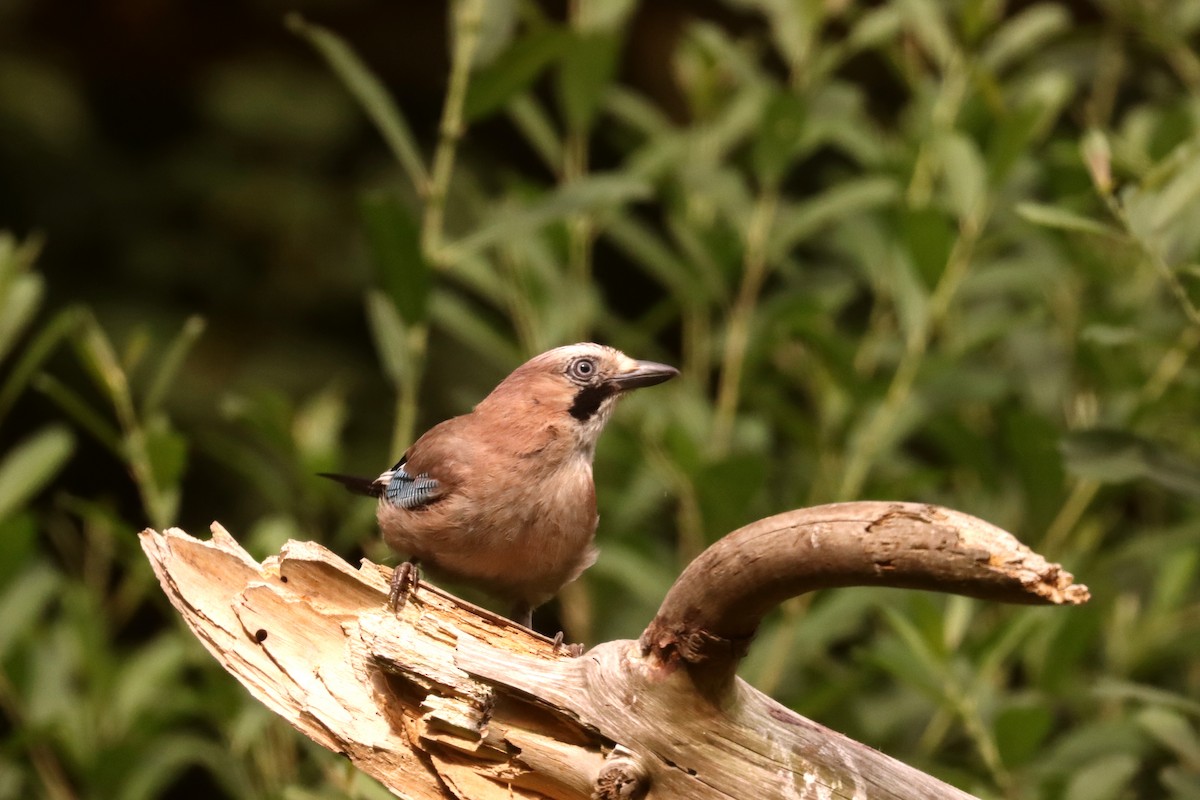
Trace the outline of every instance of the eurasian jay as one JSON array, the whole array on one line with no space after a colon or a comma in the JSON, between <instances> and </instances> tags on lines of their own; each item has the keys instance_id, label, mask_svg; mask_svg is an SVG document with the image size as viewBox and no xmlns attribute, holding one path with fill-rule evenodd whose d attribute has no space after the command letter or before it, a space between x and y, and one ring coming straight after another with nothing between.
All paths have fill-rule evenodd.
<instances>
[{"instance_id":1,"label":"eurasian jay","mask_svg":"<svg viewBox=\"0 0 1200 800\"><path fill-rule=\"evenodd\" d=\"M377 519L387 545L411 558L393 575L391 603L397 609L403 605L418 562L447 577L469 583L512 603L511 619L529 627L533 611L594 563L598 553L592 542L598 524L592 468L595 445L620 396L628 390L662 383L679 373L673 366L631 359L615 349L591 342L553 348L518 367L469 413L441 422L418 439L391 469L372 479L327 474L353 491L378 498Z\"/></svg>"}]
</instances>

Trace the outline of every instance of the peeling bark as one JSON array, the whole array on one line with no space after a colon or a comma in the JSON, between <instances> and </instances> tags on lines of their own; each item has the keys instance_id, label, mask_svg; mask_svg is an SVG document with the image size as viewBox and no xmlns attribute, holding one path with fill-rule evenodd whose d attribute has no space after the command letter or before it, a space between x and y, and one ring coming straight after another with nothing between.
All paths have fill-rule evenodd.
<instances>
[{"instance_id":1,"label":"peeling bark","mask_svg":"<svg viewBox=\"0 0 1200 800\"><path fill-rule=\"evenodd\" d=\"M971 796L792 712L731 675L764 612L789 595L815 588L860 582L956 591L1011 602L1084 602L1087 590L998 530L964 515L927 506L875 503L820 507L763 520L725 538L684 572L640 642L608 641L573 659L549 640L423 583L398 616L385 609L390 570L367 562L356 569L314 543L292 542L259 565L216 523L207 542L177 530L141 532L141 543L170 601L204 645L251 693L312 739L347 758L400 796L417 800L516 798L568 800L627 798L796 798L901 800Z\"/></svg>"}]
</instances>

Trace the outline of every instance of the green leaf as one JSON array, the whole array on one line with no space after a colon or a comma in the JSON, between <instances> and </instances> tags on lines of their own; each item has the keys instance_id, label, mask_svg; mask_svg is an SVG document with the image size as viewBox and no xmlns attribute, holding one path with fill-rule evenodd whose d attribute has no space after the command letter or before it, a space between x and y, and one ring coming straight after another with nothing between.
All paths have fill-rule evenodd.
<instances>
[{"instance_id":1,"label":"green leaf","mask_svg":"<svg viewBox=\"0 0 1200 800\"><path fill-rule=\"evenodd\" d=\"M957 229L943 210L927 205L922 207L902 209L900 217L900 229L913 263L927 288L931 288L936 285L946 265L957 235Z\"/></svg>"},{"instance_id":2,"label":"green leaf","mask_svg":"<svg viewBox=\"0 0 1200 800\"><path fill-rule=\"evenodd\" d=\"M1139 705L1155 705L1179 710L1194 717L1200 717L1200 702L1188 697L1167 691L1157 687L1119 680L1109 677L1100 677L1092 691L1096 698L1103 700L1131 701Z\"/></svg>"},{"instance_id":3,"label":"green leaf","mask_svg":"<svg viewBox=\"0 0 1200 800\"><path fill-rule=\"evenodd\" d=\"M77 393L49 374L43 373L36 376L32 383L34 389L50 398L73 422L83 428L103 445L115 456L122 459L126 456L121 433L105 416L94 409Z\"/></svg>"},{"instance_id":4,"label":"green leaf","mask_svg":"<svg viewBox=\"0 0 1200 800\"><path fill-rule=\"evenodd\" d=\"M370 193L362 199L361 205L368 241L378 273L380 285L393 302L403 321L410 324L424 323L428 316L428 303L432 280L431 269L422 252L420 241L420 226L414 217L395 196L389 193Z\"/></svg>"},{"instance_id":5,"label":"green leaf","mask_svg":"<svg viewBox=\"0 0 1200 800\"><path fill-rule=\"evenodd\" d=\"M405 118L384 85L354 51L344 39L326 28L307 22L299 13L290 13L285 18L285 24L294 33L305 39L317 50L346 86L375 125L414 186L424 187L428 177L416 142Z\"/></svg>"},{"instance_id":6,"label":"green leaf","mask_svg":"<svg viewBox=\"0 0 1200 800\"><path fill-rule=\"evenodd\" d=\"M1061 506L1064 478L1062 462L1055 448L1058 432L1057 423L1026 406L1012 408L1001 414L999 439L1004 445L1004 455L999 457L983 448L977 448L992 466L998 462L1004 464L1006 473L1014 476L1024 488L1030 529L1036 529L1039 522L1049 523ZM1011 390L1008 380L1004 380L1006 393Z\"/></svg>"},{"instance_id":7,"label":"green leaf","mask_svg":"<svg viewBox=\"0 0 1200 800\"><path fill-rule=\"evenodd\" d=\"M898 4L904 17L905 22L918 41L940 66L945 67L953 62L958 48L946 18L947 9L940 3L933 0L901 0Z\"/></svg>"},{"instance_id":8,"label":"green leaf","mask_svg":"<svg viewBox=\"0 0 1200 800\"><path fill-rule=\"evenodd\" d=\"M144 398L142 411L144 415L151 415L160 407L192 347L202 334L206 326L205 320L197 315L192 315L185 322L180 332L172 341L156 370Z\"/></svg>"},{"instance_id":9,"label":"green leaf","mask_svg":"<svg viewBox=\"0 0 1200 800\"><path fill-rule=\"evenodd\" d=\"M1126 788L1140 767L1138 758L1124 753L1113 753L1097 759L1075 771L1068 785L1064 800L1113 800L1125 796Z\"/></svg>"},{"instance_id":10,"label":"green leaf","mask_svg":"<svg viewBox=\"0 0 1200 800\"><path fill-rule=\"evenodd\" d=\"M154 718L156 707L161 707L163 693L177 689L181 681L185 681L184 669L187 665L188 648L192 645L177 637L163 635L142 646L123 660L108 700L106 721L116 735L129 735L139 724Z\"/></svg>"},{"instance_id":11,"label":"green leaf","mask_svg":"<svg viewBox=\"0 0 1200 800\"><path fill-rule=\"evenodd\" d=\"M1124 482L1140 478L1149 479L1170 490L1195 498L1200 498L1200 466L1163 445L1128 432L1108 429L1095 429L1068 434L1059 445L1068 469L1078 476L1107 483Z\"/></svg>"},{"instance_id":12,"label":"green leaf","mask_svg":"<svg viewBox=\"0 0 1200 800\"><path fill-rule=\"evenodd\" d=\"M1040 226L1078 232L1100 235L1123 240L1124 236L1119 230L1093 219L1059 207L1031 202L1022 202L1015 207L1019 216L1027 221Z\"/></svg>"},{"instance_id":13,"label":"green leaf","mask_svg":"<svg viewBox=\"0 0 1200 800\"><path fill-rule=\"evenodd\" d=\"M1053 716L1049 708L1041 705L1027 705L1007 708L997 715L994 725L994 734L1004 765L1018 767L1029 762L1038 751L1053 727Z\"/></svg>"},{"instance_id":14,"label":"green leaf","mask_svg":"<svg viewBox=\"0 0 1200 800\"><path fill-rule=\"evenodd\" d=\"M800 97L785 90L774 92L767 104L751 153L751 162L761 182L767 185L776 185L783 177L803 143L802 136L807 116L806 105Z\"/></svg>"},{"instance_id":15,"label":"green leaf","mask_svg":"<svg viewBox=\"0 0 1200 800\"><path fill-rule=\"evenodd\" d=\"M1171 765L1163 768L1159 774L1159 779L1164 789L1168 792L1171 800L1200 800L1200 774L1194 766L1180 765Z\"/></svg>"},{"instance_id":16,"label":"green leaf","mask_svg":"<svg viewBox=\"0 0 1200 800\"><path fill-rule=\"evenodd\" d=\"M1080 341L1090 343L1102 348L1112 348L1130 345L1145 340L1148 332L1132 325L1116 325L1100 323L1094 323L1088 325L1081 330L1079 335Z\"/></svg>"},{"instance_id":17,"label":"green leaf","mask_svg":"<svg viewBox=\"0 0 1200 800\"><path fill-rule=\"evenodd\" d=\"M516 96L528 90L541 73L567 49L570 38L559 29L546 27L522 36L490 65L473 75L468 88L463 110L466 121L471 122L486 117L504 106Z\"/></svg>"},{"instance_id":18,"label":"green leaf","mask_svg":"<svg viewBox=\"0 0 1200 800\"><path fill-rule=\"evenodd\" d=\"M44 290L43 280L40 275L32 274L17 275L0 293L0 361L5 357L16 339L31 321L39 308Z\"/></svg>"},{"instance_id":19,"label":"green leaf","mask_svg":"<svg viewBox=\"0 0 1200 800\"><path fill-rule=\"evenodd\" d=\"M1152 707L1141 710L1135 717L1137 724L1163 746L1177 754L1184 763L1200 765L1200 740L1194 727L1185 716L1177 711L1159 707Z\"/></svg>"},{"instance_id":20,"label":"green leaf","mask_svg":"<svg viewBox=\"0 0 1200 800\"><path fill-rule=\"evenodd\" d=\"M715 540L750 521L748 513L752 500L763 491L763 485L766 479L768 466L766 459L755 452L730 456L705 465L693 481L699 497L706 529L711 541Z\"/></svg>"},{"instance_id":21,"label":"green leaf","mask_svg":"<svg viewBox=\"0 0 1200 800\"><path fill-rule=\"evenodd\" d=\"M438 326L493 364L513 364L521 361L521 354L511 342L510 336L500 330L487 314L480 313L479 307L474 307L457 294L449 291L434 292L431 308L432 318Z\"/></svg>"},{"instance_id":22,"label":"green leaf","mask_svg":"<svg viewBox=\"0 0 1200 800\"><path fill-rule=\"evenodd\" d=\"M1144 442L1134 435L1119 431L1095 429L1087 431L1070 433L1060 442L1060 449L1069 470L1078 476L1103 482L1122 482L1145 476L1146 466Z\"/></svg>"},{"instance_id":23,"label":"green leaf","mask_svg":"<svg viewBox=\"0 0 1200 800\"><path fill-rule=\"evenodd\" d=\"M402 384L412 372L411 361L411 350L408 331L394 303L380 291L371 290L366 293L366 310L368 323L376 349L385 373L394 387Z\"/></svg>"},{"instance_id":24,"label":"green leaf","mask_svg":"<svg viewBox=\"0 0 1200 800\"><path fill-rule=\"evenodd\" d=\"M1150 234L1159 233L1178 218L1183 211L1190 208L1200 196L1200 156L1196 156L1185 163L1165 187L1155 195L1150 216ZM1194 224L1194 215L1187 215L1183 224L1190 225Z\"/></svg>"},{"instance_id":25,"label":"green leaf","mask_svg":"<svg viewBox=\"0 0 1200 800\"><path fill-rule=\"evenodd\" d=\"M988 190L986 169L983 158L973 139L963 134L955 132L937 138L937 150L940 161L942 181L945 185L949 201L959 219L966 219L978 214Z\"/></svg>"},{"instance_id":26,"label":"green leaf","mask_svg":"<svg viewBox=\"0 0 1200 800\"><path fill-rule=\"evenodd\" d=\"M527 236L553 222L560 221L574 214L596 212L606 208L623 205L647 197L651 189L644 181L619 174L595 174L559 187L540 200L520 209L503 213L449 247L451 261L480 251L489 246Z\"/></svg>"},{"instance_id":27,"label":"green leaf","mask_svg":"<svg viewBox=\"0 0 1200 800\"><path fill-rule=\"evenodd\" d=\"M857 214L888 204L899 196L899 187L893 178L874 175L837 183L815 196L804 201L781 207L771 234L770 243L772 258L781 259L800 242L831 225L843 222Z\"/></svg>"},{"instance_id":28,"label":"green leaf","mask_svg":"<svg viewBox=\"0 0 1200 800\"><path fill-rule=\"evenodd\" d=\"M593 30L572 33L562 57L557 83L559 104L569 130L582 132L589 131L615 75L621 41L616 34L608 31Z\"/></svg>"},{"instance_id":29,"label":"green leaf","mask_svg":"<svg viewBox=\"0 0 1200 800\"><path fill-rule=\"evenodd\" d=\"M0 586L6 586L20 573L31 565L39 546L41 517L27 507L24 511L11 515L0 522Z\"/></svg>"},{"instance_id":30,"label":"green leaf","mask_svg":"<svg viewBox=\"0 0 1200 800\"><path fill-rule=\"evenodd\" d=\"M149 460L156 488L163 492L174 492L180 483L186 466L188 449L186 437L171 428L165 417L157 416L145 427L146 447L146 454ZM164 513L162 518L167 519L174 516L170 513Z\"/></svg>"},{"instance_id":31,"label":"green leaf","mask_svg":"<svg viewBox=\"0 0 1200 800\"><path fill-rule=\"evenodd\" d=\"M693 279L688 268L674 251L667 246L658 233L634 215L624 213L607 226L608 238L642 269L649 276L671 291L672 296L682 300L696 301L702 299L704 286Z\"/></svg>"},{"instance_id":32,"label":"green leaf","mask_svg":"<svg viewBox=\"0 0 1200 800\"><path fill-rule=\"evenodd\" d=\"M1164 558L1158 569L1152 585L1152 598L1146 610L1159 618L1164 619L1186 605L1192 588L1196 585L1197 567L1200 562L1200 552L1196 549L1188 549L1182 552L1172 554L1169 558Z\"/></svg>"},{"instance_id":33,"label":"green leaf","mask_svg":"<svg viewBox=\"0 0 1200 800\"><path fill-rule=\"evenodd\" d=\"M0 421L2 421L9 408L43 363L64 339L76 331L82 318L80 309L71 307L59 312L43 325L28 343L23 346L20 356L13 366L7 379L0 390Z\"/></svg>"},{"instance_id":34,"label":"green leaf","mask_svg":"<svg viewBox=\"0 0 1200 800\"><path fill-rule=\"evenodd\" d=\"M18 242L17 238L9 231L0 229L0 294L3 294L7 286L17 277L31 271L42 247L42 242L40 238L35 236L27 238L24 242Z\"/></svg>"},{"instance_id":35,"label":"green leaf","mask_svg":"<svg viewBox=\"0 0 1200 800\"><path fill-rule=\"evenodd\" d=\"M601 577L617 582L633 601L651 608L656 608L676 577L672 569L645 557L644 553L634 549L626 542L607 543L602 549L594 570L589 576Z\"/></svg>"},{"instance_id":36,"label":"green leaf","mask_svg":"<svg viewBox=\"0 0 1200 800\"><path fill-rule=\"evenodd\" d=\"M27 633L42 617L48 606L61 593L63 580L61 575L43 563L33 563L19 573L5 588L0 597L0 620L4 621L0 628L0 662L4 661L5 657L15 642Z\"/></svg>"},{"instance_id":37,"label":"green leaf","mask_svg":"<svg viewBox=\"0 0 1200 800\"><path fill-rule=\"evenodd\" d=\"M1030 144L1033 138L1040 130L1045 112L1044 105L1036 102L1027 102L1005 112L997 121L987 138L986 159L993 184L998 185L1008 176L1012 168L1023 156L1028 157Z\"/></svg>"},{"instance_id":38,"label":"green leaf","mask_svg":"<svg viewBox=\"0 0 1200 800\"><path fill-rule=\"evenodd\" d=\"M1071 17L1062 5L1054 3L1041 3L1027 8L1005 20L1003 24L993 35L979 55L979 64L994 72L1000 72L1015 63L1035 53L1052 39L1071 30Z\"/></svg>"},{"instance_id":39,"label":"green leaf","mask_svg":"<svg viewBox=\"0 0 1200 800\"><path fill-rule=\"evenodd\" d=\"M6 454L0 464L0 522L17 511L58 472L70 456L74 447L74 438L68 429L60 425L54 425L43 429L22 441Z\"/></svg>"},{"instance_id":40,"label":"green leaf","mask_svg":"<svg viewBox=\"0 0 1200 800\"><path fill-rule=\"evenodd\" d=\"M107 334L95 319L89 315L85 319L74 341L81 361L95 384L114 407L122 427L129 428L136 419L127 377L121 366L120 361Z\"/></svg>"},{"instance_id":41,"label":"green leaf","mask_svg":"<svg viewBox=\"0 0 1200 800\"><path fill-rule=\"evenodd\" d=\"M864 10L847 37L846 41L852 51L863 50L882 47L896 41L900 35L900 28L903 21L896 4L888 4Z\"/></svg>"},{"instance_id":42,"label":"green leaf","mask_svg":"<svg viewBox=\"0 0 1200 800\"><path fill-rule=\"evenodd\" d=\"M547 169L554 171L561 169L563 156L563 142L554 124L546 110L537 98L528 92L512 99L508 105L508 116L523 136L526 142L538 155Z\"/></svg>"},{"instance_id":43,"label":"green leaf","mask_svg":"<svg viewBox=\"0 0 1200 800\"><path fill-rule=\"evenodd\" d=\"M943 692L944 678L946 666L942 654L935 649L909 616L904 614L896 607L885 605L881 608L884 618L898 638L897 646L888 656L884 666L898 676L909 682L922 686L940 696Z\"/></svg>"},{"instance_id":44,"label":"green leaf","mask_svg":"<svg viewBox=\"0 0 1200 800\"><path fill-rule=\"evenodd\" d=\"M897 257L888 265L887 280L900 322L900 326L906 337L925 329L929 316L930 290L923 282L917 270L908 258ZM908 411L916 410L917 403L911 403Z\"/></svg>"},{"instance_id":45,"label":"green leaf","mask_svg":"<svg viewBox=\"0 0 1200 800\"><path fill-rule=\"evenodd\" d=\"M485 0L482 11L482 18L479 23L478 38L472 60L472 66L477 69L490 64L511 46L517 28L518 20L518 0Z\"/></svg>"},{"instance_id":46,"label":"green leaf","mask_svg":"<svg viewBox=\"0 0 1200 800\"><path fill-rule=\"evenodd\" d=\"M293 440L298 454L306 464L319 470L328 470L336 464L337 455L341 451L343 429L349 412L344 391L335 384L324 389L303 402L296 410L291 427Z\"/></svg>"},{"instance_id":47,"label":"green leaf","mask_svg":"<svg viewBox=\"0 0 1200 800\"><path fill-rule=\"evenodd\" d=\"M167 791L191 766L202 765L220 780L228 780L230 754L225 747L218 745L211 739L191 733L165 731L140 749L138 757L129 768L118 773L121 782L110 795L114 800L142 800L146 798L162 797L172 793Z\"/></svg>"}]
</instances>

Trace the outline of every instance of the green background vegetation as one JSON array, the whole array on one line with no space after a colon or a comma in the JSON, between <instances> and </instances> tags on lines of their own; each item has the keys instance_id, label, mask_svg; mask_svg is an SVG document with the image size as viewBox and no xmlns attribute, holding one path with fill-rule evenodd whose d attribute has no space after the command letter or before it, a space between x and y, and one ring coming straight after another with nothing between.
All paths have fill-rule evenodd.
<instances>
[{"instance_id":1,"label":"green background vegetation","mask_svg":"<svg viewBox=\"0 0 1200 800\"><path fill-rule=\"evenodd\" d=\"M0 798L380 798L384 792L274 719L219 668L173 617L135 543L138 528L177 524L200 536L215 517L261 558L290 537L320 540L347 557L389 558L375 539L372 507L313 476L324 469L368 473L387 465L424 427L468 408L525 356L584 337L682 367L683 378L625 401L596 456L602 558L538 623L588 642L637 636L682 565L709 543L745 522L791 508L857 498L938 502L994 522L1075 573L1095 597L1084 609L1015 608L909 591L846 589L790 601L765 626L741 674L798 711L986 798L1200 798L1200 368L1200 3L1125 0L1025 3L978 0L623 2L306 3L284 4L38 4L25 0L0 11L0 432Z\"/></svg>"}]
</instances>

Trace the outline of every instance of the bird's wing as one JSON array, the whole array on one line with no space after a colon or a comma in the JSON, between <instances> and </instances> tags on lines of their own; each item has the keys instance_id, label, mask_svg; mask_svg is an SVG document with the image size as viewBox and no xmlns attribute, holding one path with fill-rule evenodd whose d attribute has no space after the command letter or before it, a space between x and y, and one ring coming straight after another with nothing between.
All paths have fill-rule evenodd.
<instances>
[{"instance_id":1,"label":"bird's wing","mask_svg":"<svg viewBox=\"0 0 1200 800\"><path fill-rule=\"evenodd\" d=\"M373 483L380 488L380 494L392 504L404 509L414 509L432 502L442 495L442 484L427 473L411 474L406 468L407 454L393 468L382 473Z\"/></svg>"},{"instance_id":2,"label":"bird's wing","mask_svg":"<svg viewBox=\"0 0 1200 800\"><path fill-rule=\"evenodd\" d=\"M428 431L409 448L395 466L381 474L374 482L378 494L393 505L405 509L418 509L462 491L475 467L480 461L483 445L479 434L477 421L469 414L444 421Z\"/></svg>"}]
</instances>

